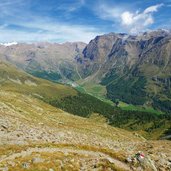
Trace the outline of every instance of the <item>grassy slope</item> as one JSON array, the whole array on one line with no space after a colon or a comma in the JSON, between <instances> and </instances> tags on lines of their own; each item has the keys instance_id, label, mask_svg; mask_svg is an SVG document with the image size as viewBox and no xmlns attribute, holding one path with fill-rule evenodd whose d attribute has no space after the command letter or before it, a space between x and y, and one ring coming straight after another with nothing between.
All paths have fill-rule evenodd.
<instances>
[{"instance_id":1,"label":"grassy slope","mask_svg":"<svg viewBox=\"0 0 171 171\"><path fill-rule=\"evenodd\" d=\"M6 117L9 122L7 136L1 137L0 135L1 143L5 143L5 145L0 144L0 157L1 159L0 164L2 168L7 166L9 170L24 171L25 169L22 167L23 163L29 163L29 167L27 170L48 170L52 168L56 170L71 170L71 171L80 170L81 166L92 166L88 170L93 170L94 165L101 170L124 170L121 165L110 163L107 158L101 157L102 154L107 155L124 163L125 158L129 155L134 155L137 151L142 150L148 154L148 148L151 142L147 142L139 136L124 130L112 127L105 124L105 119L95 114L89 119L87 119L71 115L63 111L53 107L42 101L31 96L24 95L19 93L0 90L0 118L3 122ZM157 143L153 147L157 148L162 146L161 152L165 154L166 149L169 149L169 143L163 142ZM36 163L31 162L37 158L44 159L44 162ZM93 157L87 153L94 153L98 155ZM158 150L153 151L153 155L157 156ZM32 149L36 152L30 153ZM84 152L79 154L80 150ZM18 145L22 141L22 145ZM20 126L21 123L25 126ZM70 151L72 152L66 152L66 150ZM18 157L11 157L16 155ZM54 151L59 149L59 151ZM100 160L97 156L101 158ZM62 169L60 167L62 164ZM45 149L45 151L41 150Z\"/></svg>"},{"instance_id":2,"label":"grassy slope","mask_svg":"<svg viewBox=\"0 0 171 171\"><path fill-rule=\"evenodd\" d=\"M0 85L3 90L9 91L13 91L30 95L32 95L44 98L61 98L66 96L75 95L77 94L77 90L76 92L73 88L60 84L56 84L42 79L39 79L23 72L17 69L12 66L8 65L9 64L0 63Z\"/></svg>"},{"instance_id":3,"label":"grassy slope","mask_svg":"<svg viewBox=\"0 0 171 171\"><path fill-rule=\"evenodd\" d=\"M60 165L56 164L57 160L63 163L64 170L68 169L71 170L79 170L80 166L76 163L80 163L86 160L91 161L92 157L88 155L78 155L77 150L93 151L96 153L102 152L111 156L115 157L122 161L126 156L124 152L125 144L127 142L141 142L142 139L127 131L112 127L100 122L101 123L95 122L91 119L87 119L71 115L44 102L31 96L24 95L19 93L4 90L0 89L0 118L4 124L8 121L8 130L7 137L0 132L0 158L2 159L4 155L9 156L13 154L22 152L30 148L41 150L39 152L33 153L8 160L0 161L1 167L8 166L12 170L22 170L22 162L30 163L30 168L26 170L48 170L50 167L58 170ZM67 154L62 152L51 152L49 148L58 148L62 150L64 148L71 150L75 150L75 152L71 152ZM36 164L29 162L38 157L46 160L45 162ZM107 163L103 160L98 162L110 168L116 166L107 161ZM8 161L12 161L16 163L16 166L11 166ZM41 152L43 148L49 149L49 152ZM122 147L116 151L116 146ZM123 144L117 142L119 141L123 142ZM1 143L7 144L2 146ZM69 161L74 158L73 162ZM17 145L20 143L24 145Z\"/></svg>"},{"instance_id":4,"label":"grassy slope","mask_svg":"<svg viewBox=\"0 0 171 171\"><path fill-rule=\"evenodd\" d=\"M16 70L8 65L0 64L0 71L1 75L0 80L0 119L2 122L0 133L0 164L2 169L8 167L9 170L14 170L18 171L25 170L22 165L26 163L30 164L28 170L49 170L50 168L58 170L69 170L73 171L78 170L83 166L91 166L86 170L92 170L96 167L100 170L125 170L122 166L126 157L129 155L134 155L137 151L142 150L154 160L159 161L158 156L159 151L164 155L168 154L170 143L165 141L161 142L148 142L139 135L117 128L112 127L106 124L106 118L96 114L91 115L90 118L84 118L72 115L50 105L39 99L31 95L36 93L40 93L39 96L49 97L53 95L54 98L61 96L67 98L66 94L57 91L69 91L72 95L76 93L73 89L60 85L53 84L47 81L42 80L26 75L22 72ZM107 155L122 162L121 164L112 164L108 159L100 155ZM33 163L34 158L39 158L44 160L44 162L37 163ZM24 84L25 80L33 80L28 84ZM39 88L43 88L48 92L38 91ZM95 153L96 155L93 160L91 154ZM48 88L53 88L53 94ZM151 145L153 148L153 152L151 156ZM84 150L83 153L79 153L80 150ZM33 83L37 83L36 87ZM33 149L33 153L29 152ZM59 149L59 152L54 151ZM155 163L157 168L158 163ZM146 170L150 170L147 167ZM67 150L71 152L66 152Z\"/></svg>"},{"instance_id":5,"label":"grassy slope","mask_svg":"<svg viewBox=\"0 0 171 171\"><path fill-rule=\"evenodd\" d=\"M88 117L93 113L98 113L102 114L111 125L131 130L144 131L147 133L148 137L151 136L151 138L158 138L168 127L169 129L168 119L162 116L159 117L154 115L154 114L137 111L126 111L115 108L110 104L103 101L103 99L98 99L90 95L82 93L78 93L77 91L70 87L58 84L52 83L48 81L36 78L24 73L24 72L17 70L9 65L2 63L0 65L0 85L2 90L10 92L14 92L21 93L25 95L31 95L32 97L36 97L42 100L51 104L56 107L60 108L70 113L81 116ZM160 128L156 128L156 124L158 124ZM141 121L143 117L143 122Z\"/></svg>"},{"instance_id":6,"label":"grassy slope","mask_svg":"<svg viewBox=\"0 0 171 171\"><path fill-rule=\"evenodd\" d=\"M62 99L49 101L49 103L73 114L85 117L90 117L92 113L98 113L104 116L109 124L115 126L133 131L137 131L140 132L144 131L143 135L147 137L148 138L155 139L160 137L164 132L166 130L171 126L170 123L171 117L168 115L157 115L153 113L137 111L123 110L114 107L109 104L95 98L95 97L85 94L80 93L76 96L74 96L66 97Z\"/></svg>"},{"instance_id":7,"label":"grassy slope","mask_svg":"<svg viewBox=\"0 0 171 171\"><path fill-rule=\"evenodd\" d=\"M104 123L96 123L91 119L87 119L69 114L42 101L41 98L48 98L52 97L55 99L63 98L69 96L77 95L77 91L69 87L51 83L47 81L35 78L22 72L17 70L9 65L0 62L0 118L3 124L3 126L0 131L0 157L1 159L0 164L2 168L8 166L9 169L24 170L22 167L22 163L27 162L30 166L29 170L47 170L50 168L59 169L57 164L54 166L53 160L63 162L63 169L78 170L82 166L78 163L84 162L81 165L85 165L84 161L91 160L91 156L87 155L77 154L77 150L85 150L85 152L96 152L94 153L102 152L105 154L109 154L114 157L114 156L120 160L123 160L123 151L115 152L114 148L119 140L125 142L133 141L138 142L142 139L127 131L111 127ZM22 155L22 151L30 148L38 149L45 148L53 148L51 147L61 149L66 148L69 150L76 150L67 155L65 151L56 153L50 152L38 152L29 154L23 157ZM99 160L96 165L104 165L103 167L122 169L106 160ZM46 161L37 165L29 161L37 157L37 155L46 160ZM9 156L16 153L21 153L21 156L13 159L3 159L5 155ZM15 166L10 166L10 162L15 163ZM21 143L24 145L17 146ZM74 158L73 162L69 161ZM122 150L125 145L123 144Z\"/></svg>"}]
</instances>

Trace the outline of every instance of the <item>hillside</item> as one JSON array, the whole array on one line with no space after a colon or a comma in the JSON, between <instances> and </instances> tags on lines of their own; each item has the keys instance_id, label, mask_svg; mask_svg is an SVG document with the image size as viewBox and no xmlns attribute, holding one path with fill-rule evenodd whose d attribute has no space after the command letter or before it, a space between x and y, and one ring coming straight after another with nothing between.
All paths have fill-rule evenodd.
<instances>
[{"instance_id":1,"label":"hillside","mask_svg":"<svg viewBox=\"0 0 171 171\"><path fill-rule=\"evenodd\" d=\"M92 114L90 118L84 118L72 115L48 104L42 98L59 98L75 97L78 91L66 86L52 83L48 81L36 78L17 69L9 64L7 64L0 62L0 132L0 169L3 170L42 170L112 170L132 170L125 161L128 156L133 155L139 151L143 151L146 155L145 164L144 162L143 167L138 164L132 167L141 169L150 170L158 168L163 168L167 170L169 168L170 154L168 151L171 144L167 141L148 141L136 133L132 133L125 130L109 126L106 122L107 119L97 114Z\"/></svg>"},{"instance_id":2,"label":"hillside","mask_svg":"<svg viewBox=\"0 0 171 171\"><path fill-rule=\"evenodd\" d=\"M8 64L1 62L0 65L0 82L1 90L19 93L39 99L45 102L72 114L88 118L94 113L98 113L103 116L108 124L129 130L133 131L137 131L144 136L149 139L158 139L164 136L165 137L165 132L171 127L170 122L171 118L170 115L157 115L152 113L137 111L132 111L122 110L98 99L90 95L83 93L81 93L70 87L61 84L57 84L41 79L32 76L23 72L23 71L16 68ZM167 135L171 134L166 134Z\"/></svg>"},{"instance_id":3,"label":"hillside","mask_svg":"<svg viewBox=\"0 0 171 171\"><path fill-rule=\"evenodd\" d=\"M22 43L14 45L8 46L6 46L0 45L0 59L14 64L18 67L37 77L48 79L48 80L66 82L64 81L68 79L73 80L81 78L77 72L77 69L75 60L74 60L77 55L80 54L86 45L86 44L81 42L71 43L57 44L59 43L48 43L44 42L46 43L38 43L28 44Z\"/></svg>"},{"instance_id":4,"label":"hillside","mask_svg":"<svg viewBox=\"0 0 171 171\"><path fill-rule=\"evenodd\" d=\"M122 101L136 105L141 105L152 106L157 109L170 113L171 107L171 89L170 85L171 77L171 72L170 68L171 64L171 34L169 31L161 30L156 31L148 32L133 36L125 34L118 34L112 33L100 36L98 36L93 40L89 43L83 51L83 55L79 58L78 62L80 63L79 70L84 80L80 81L84 87L88 86L93 88L93 84L102 85L101 89L107 88L107 97L114 101L118 99Z\"/></svg>"}]
</instances>

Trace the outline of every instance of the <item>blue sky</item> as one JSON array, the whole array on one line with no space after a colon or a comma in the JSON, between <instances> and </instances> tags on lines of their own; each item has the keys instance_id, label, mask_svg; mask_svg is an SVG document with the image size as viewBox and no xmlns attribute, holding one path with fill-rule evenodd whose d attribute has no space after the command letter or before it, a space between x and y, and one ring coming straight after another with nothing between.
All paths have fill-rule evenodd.
<instances>
[{"instance_id":1,"label":"blue sky","mask_svg":"<svg viewBox=\"0 0 171 171\"><path fill-rule=\"evenodd\" d=\"M99 35L111 32L125 32L131 34L136 34L136 33L160 28L165 29L171 29L171 0L0 0L0 42L10 42L14 41L21 42L26 42L47 41L54 42L79 41L88 42L97 35Z\"/></svg>"}]
</instances>

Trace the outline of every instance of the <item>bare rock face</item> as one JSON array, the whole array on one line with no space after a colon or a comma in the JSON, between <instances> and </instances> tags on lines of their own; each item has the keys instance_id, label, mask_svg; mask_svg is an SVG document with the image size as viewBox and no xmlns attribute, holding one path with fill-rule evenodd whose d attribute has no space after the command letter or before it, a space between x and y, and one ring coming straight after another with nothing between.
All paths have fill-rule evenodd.
<instances>
[{"instance_id":1,"label":"bare rock face","mask_svg":"<svg viewBox=\"0 0 171 171\"><path fill-rule=\"evenodd\" d=\"M162 30L157 31L144 33L136 36L133 36L125 34L116 34L112 33L100 36L97 36L94 40L90 41L90 42L83 51L83 60L85 64L89 63L90 66L99 63L99 65L103 65L101 69L105 68L106 70L105 66L108 65L108 71L113 68L116 67L126 68L127 67L131 69L134 65L138 65L144 63L154 64L160 66L161 61L164 55L164 50L167 55L169 59L170 55L170 51L169 47L170 47L171 34L167 32ZM152 52L155 53L152 60L149 59ZM107 72L105 69L104 73Z\"/></svg>"}]
</instances>

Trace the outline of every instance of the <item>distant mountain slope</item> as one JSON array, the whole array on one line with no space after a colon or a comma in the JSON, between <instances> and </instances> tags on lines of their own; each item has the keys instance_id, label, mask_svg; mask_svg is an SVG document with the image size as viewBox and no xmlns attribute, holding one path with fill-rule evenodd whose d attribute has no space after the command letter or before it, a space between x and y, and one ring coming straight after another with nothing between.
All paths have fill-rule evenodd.
<instances>
[{"instance_id":1,"label":"distant mountain slope","mask_svg":"<svg viewBox=\"0 0 171 171\"><path fill-rule=\"evenodd\" d=\"M171 112L171 33L167 31L163 30L158 30L156 31L148 32L133 36L125 34L115 34L113 33L97 37L89 43L83 51L83 54L78 61L80 62L79 69L82 76L86 80L82 80L84 84L89 84L89 82L99 83L107 87L107 95L111 100L119 99L125 102L140 105L146 104L167 112Z\"/></svg>"},{"instance_id":2,"label":"distant mountain slope","mask_svg":"<svg viewBox=\"0 0 171 171\"><path fill-rule=\"evenodd\" d=\"M73 95L77 95L77 91L70 87L63 85L59 84L55 84L51 82L41 79L34 77L17 68L10 64L5 63L1 61L0 62L0 83L1 89L8 91L12 91L29 95L37 97L44 99L53 98L60 98Z\"/></svg>"},{"instance_id":3,"label":"distant mountain slope","mask_svg":"<svg viewBox=\"0 0 171 171\"><path fill-rule=\"evenodd\" d=\"M34 75L43 78L47 78L45 79L56 81L68 79L74 80L80 78L78 73L77 72L76 64L75 60L74 60L77 55L80 54L86 45L87 44L80 42L76 42L78 43L66 43L62 44L52 43L41 43L27 44L21 43L14 45L8 46L0 45L0 59L5 60L16 65L17 66Z\"/></svg>"}]
</instances>

